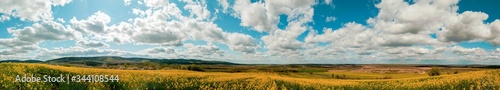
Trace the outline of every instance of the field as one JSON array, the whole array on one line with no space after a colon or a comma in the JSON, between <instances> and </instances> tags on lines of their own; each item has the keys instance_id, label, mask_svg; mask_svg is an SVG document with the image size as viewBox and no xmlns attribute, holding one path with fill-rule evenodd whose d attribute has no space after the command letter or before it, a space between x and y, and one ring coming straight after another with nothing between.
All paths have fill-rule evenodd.
<instances>
[{"instance_id":1,"label":"field","mask_svg":"<svg viewBox=\"0 0 500 90\"><path fill-rule=\"evenodd\" d=\"M500 70L496 69L459 69L445 68L441 69L443 74L439 76L429 76L426 74L417 74L419 70L428 70L424 68L416 70L417 72L409 72L404 68L399 68L398 73L392 72L394 68L387 72L383 70L388 68L382 68L362 67L355 69L350 69L334 68L325 72L319 72L314 69L299 70L290 72L270 72L250 71L233 73L225 72L203 72L171 69L167 70L125 70L111 69L89 68L61 66L42 64L8 63L0 63L0 90L25 89L39 89L43 90L52 89L80 89L84 90L91 89L120 89L133 90L138 89L142 90L147 89L224 89L224 90L231 89L271 89L275 90L298 89L319 89L323 90L340 89L346 89L367 90L375 89L396 90L429 89L433 90L438 89L466 89L489 90L500 90ZM59 76L60 74L67 75L119 75L119 82L73 82L69 83L61 82L38 82L34 83L24 82L15 82L17 75L23 75L25 74L39 76L44 75ZM460 70L460 73L449 73L444 71L456 72Z\"/></svg>"}]
</instances>

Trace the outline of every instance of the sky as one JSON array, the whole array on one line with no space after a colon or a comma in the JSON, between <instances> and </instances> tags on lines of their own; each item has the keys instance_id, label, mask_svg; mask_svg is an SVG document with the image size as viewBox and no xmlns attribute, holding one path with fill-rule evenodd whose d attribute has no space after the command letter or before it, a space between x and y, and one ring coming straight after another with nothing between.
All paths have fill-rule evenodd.
<instances>
[{"instance_id":1,"label":"sky","mask_svg":"<svg viewBox=\"0 0 500 90\"><path fill-rule=\"evenodd\" d=\"M0 60L47 60L64 57L82 57L105 56L135 57L169 59L196 59L222 61L250 64L492 64L496 65L500 64L500 16L498 0L346 0L178 0L28 0L0 0Z\"/></svg>"}]
</instances>

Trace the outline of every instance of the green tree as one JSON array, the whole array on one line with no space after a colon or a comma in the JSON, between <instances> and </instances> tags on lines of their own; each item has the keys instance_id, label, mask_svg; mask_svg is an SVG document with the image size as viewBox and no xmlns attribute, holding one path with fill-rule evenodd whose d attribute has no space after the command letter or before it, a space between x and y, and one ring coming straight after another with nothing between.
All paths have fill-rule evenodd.
<instances>
[{"instance_id":1,"label":"green tree","mask_svg":"<svg viewBox=\"0 0 500 90\"><path fill-rule=\"evenodd\" d=\"M191 65L187 67L188 70L195 71L199 71L203 72L204 70L202 67L194 65Z\"/></svg>"},{"instance_id":2,"label":"green tree","mask_svg":"<svg viewBox=\"0 0 500 90\"><path fill-rule=\"evenodd\" d=\"M431 76L439 76L440 74L439 68L438 67L434 67L429 71L428 75Z\"/></svg>"}]
</instances>

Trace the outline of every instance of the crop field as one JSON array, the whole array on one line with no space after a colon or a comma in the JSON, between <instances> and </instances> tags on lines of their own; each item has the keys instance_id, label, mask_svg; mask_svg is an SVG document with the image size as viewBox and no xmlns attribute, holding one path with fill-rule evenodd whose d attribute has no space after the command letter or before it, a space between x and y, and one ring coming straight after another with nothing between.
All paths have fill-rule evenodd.
<instances>
[{"instance_id":1,"label":"crop field","mask_svg":"<svg viewBox=\"0 0 500 90\"><path fill-rule=\"evenodd\" d=\"M169 89L216 89L221 90L259 89L283 90L292 89L319 89L323 90L330 89L346 89L367 90L375 89L396 90L429 89L433 90L440 89L459 89L496 90L500 90L500 70L493 69L489 69L466 72L455 74L446 74L438 76L432 76L413 74L403 75L405 74L373 74L345 72L332 72L310 73L311 77L315 75L321 75L334 77L337 75L356 78L361 78L359 79L314 78L300 77L308 74L306 73L284 74L268 72L242 72L238 73L216 72L202 72L183 70L127 70L107 69L72 67L41 64L5 63L0 63L0 90L7 90L28 89L32 90L69 89L81 89L85 90L92 89L120 89L131 90L158 89L162 90ZM26 75L50 75L54 76L63 75L119 75L119 81L117 82L24 82L16 82L16 75ZM381 76L390 76L393 78L387 79L374 79Z\"/></svg>"}]
</instances>

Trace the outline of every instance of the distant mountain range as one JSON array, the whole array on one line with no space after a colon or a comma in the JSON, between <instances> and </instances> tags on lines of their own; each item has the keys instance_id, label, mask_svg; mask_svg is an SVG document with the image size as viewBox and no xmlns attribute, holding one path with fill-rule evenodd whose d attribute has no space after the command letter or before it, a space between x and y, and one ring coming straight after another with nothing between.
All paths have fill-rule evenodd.
<instances>
[{"instance_id":1,"label":"distant mountain range","mask_svg":"<svg viewBox=\"0 0 500 90\"><path fill-rule=\"evenodd\" d=\"M68 64L83 64L93 66L105 64L111 64L109 65L116 64L123 64L127 63L131 64L136 63L142 63L149 62L161 64L194 64L215 65L236 65L238 64L229 62L221 61L209 61L193 59L161 59L141 58L128 58L112 56L103 56L99 57L66 57L55 59L45 61L35 60L4 60L0 61L0 63L5 62L13 62L34 63L47 63Z\"/></svg>"},{"instance_id":2,"label":"distant mountain range","mask_svg":"<svg viewBox=\"0 0 500 90\"><path fill-rule=\"evenodd\" d=\"M12 63L17 62L30 63L39 63L44 61L36 60L1 60L0 63L7 62L14 62Z\"/></svg>"}]
</instances>

